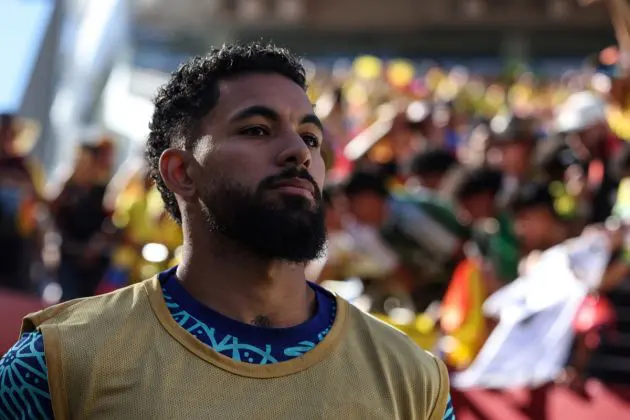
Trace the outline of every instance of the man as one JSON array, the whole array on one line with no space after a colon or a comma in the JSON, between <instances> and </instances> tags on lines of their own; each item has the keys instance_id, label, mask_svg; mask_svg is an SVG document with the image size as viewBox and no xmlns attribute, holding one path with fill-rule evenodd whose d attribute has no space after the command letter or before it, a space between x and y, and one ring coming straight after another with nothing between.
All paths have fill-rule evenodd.
<instances>
[{"instance_id":1,"label":"man","mask_svg":"<svg viewBox=\"0 0 630 420\"><path fill-rule=\"evenodd\" d=\"M502 189L499 199L504 205L511 197L523 183L527 181L532 175L532 157L537 140L537 134L534 119L509 115L499 114L490 121L490 149L488 158L491 164L495 164L504 173Z\"/></svg>"},{"instance_id":2,"label":"man","mask_svg":"<svg viewBox=\"0 0 630 420\"><path fill-rule=\"evenodd\" d=\"M472 222L472 239L465 247L466 258L458 264L448 284L448 288L441 302L441 329L453 345L445 349L444 360L456 370L461 370L473 361L487 336L487 325L481 308L487 296L516 278L519 259L519 251L518 242L512 228L512 221L507 212L498 206L496 198L502 186L502 172L484 167L462 167L450 174L444 184L444 193L455 205L464 218Z\"/></svg>"},{"instance_id":3,"label":"man","mask_svg":"<svg viewBox=\"0 0 630 420\"><path fill-rule=\"evenodd\" d=\"M39 127L33 122L20 118L13 114L0 114L0 251L0 263L3 268L0 278L0 286L23 291L31 291L34 285L30 273L39 260L43 233L38 219L42 219L41 196L42 172L40 167L28 156L35 144L39 133Z\"/></svg>"},{"instance_id":4,"label":"man","mask_svg":"<svg viewBox=\"0 0 630 420\"><path fill-rule=\"evenodd\" d=\"M442 193L448 199L453 201L457 206L459 211L463 213L464 217L473 221L479 221L490 218L496 217L499 211L496 201L496 196L500 192L502 181L502 172L484 167L462 167L450 173L443 183L443 188Z\"/></svg>"},{"instance_id":5,"label":"man","mask_svg":"<svg viewBox=\"0 0 630 420\"><path fill-rule=\"evenodd\" d=\"M578 236L582 231L592 216L592 209L593 205L588 183L585 163L579 159L563 137L554 136L540 143L537 148L535 159L535 165L538 170L538 180L549 184L549 190L556 199L559 210L567 219L570 215L570 236Z\"/></svg>"},{"instance_id":6,"label":"man","mask_svg":"<svg viewBox=\"0 0 630 420\"><path fill-rule=\"evenodd\" d=\"M58 272L58 280L62 288L64 301L93 295L109 264L111 249L113 244L112 237L113 228L110 216L110 210L104 206L106 187L103 183L103 171L98 169L101 151L98 145L83 142L77 150L77 157L71 175L64 183L61 191L51 204L51 212L55 221L55 226L63 240L60 247L60 260Z\"/></svg>"},{"instance_id":7,"label":"man","mask_svg":"<svg viewBox=\"0 0 630 420\"><path fill-rule=\"evenodd\" d=\"M615 201L618 182L614 174L614 163L611 159L619 145L619 140L612 136L606 121L606 103L602 98L591 92L583 91L572 95L561 105L557 114L554 127L557 132L566 136L566 142L582 163L586 177L586 195L590 202L590 213L586 223L601 223L610 215Z\"/></svg>"},{"instance_id":8,"label":"man","mask_svg":"<svg viewBox=\"0 0 630 420\"><path fill-rule=\"evenodd\" d=\"M508 213L496 202L502 186L502 172L483 167L477 168L463 168L456 172L445 182L445 192L457 205L464 218L472 220L473 226L473 241L484 258L486 273L484 277L490 290L516 279L519 256L519 246L518 241L514 233L512 220ZM496 280L495 284L491 285L491 280Z\"/></svg>"},{"instance_id":9,"label":"man","mask_svg":"<svg viewBox=\"0 0 630 420\"><path fill-rule=\"evenodd\" d=\"M570 233L565 219L557 210L556 200L552 195L547 184L532 182L521 186L512 200L510 206L514 214L514 229L520 243L522 255L527 255L533 252L546 250L568 239Z\"/></svg>"},{"instance_id":10,"label":"man","mask_svg":"<svg viewBox=\"0 0 630 420\"><path fill-rule=\"evenodd\" d=\"M0 374L0 412L11 417L51 417L50 405L55 419L80 418L192 419L209 418L233 419L328 418L438 419L453 411L448 406L448 378L443 364L413 344L410 339L304 280L304 265L321 254L326 239L320 193L324 180L324 164L321 154L322 128L305 93L304 69L290 52L273 46L253 44L214 49L205 57L196 57L184 64L158 93L146 152L152 173L170 214L182 224L184 239L182 265L157 277L107 295L72 301L26 317L21 341L4 357Z\"/></svg>"}]
</instances>

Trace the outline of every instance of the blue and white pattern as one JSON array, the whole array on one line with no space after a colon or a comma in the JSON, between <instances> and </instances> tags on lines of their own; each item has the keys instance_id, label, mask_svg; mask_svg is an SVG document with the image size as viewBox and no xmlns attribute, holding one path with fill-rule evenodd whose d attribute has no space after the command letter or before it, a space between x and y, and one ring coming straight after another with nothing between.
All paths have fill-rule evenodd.
<instances>
[{"instance_id":1,"label":"blue and white pattern","mask_svg":"<svg viewBox=\"0 0 630 420\"><path fill-rule=\"evenodd\" d=\"M443 420L456 420L455 412L450 395L448 400L447 405L444 416L443 415Z\"/></svg>"},{"instance_id":2,"label":"blue and white pattern","mask_svg":"<svg viewBox=\"0 0 630 420\"><path fill-rule=\"evenodd\" d=\"M42 335L38 332L24 333L21 338L7 353L0 361L0 420L10 420L53 419L52 410L47 378L47 369L44 356L44 344Z\"/></svg>"},{"instance_id":3,"label":"blue and white pattern","mask_svg":"<svg viewBox=\"0 0 630 420\"><path fill-rule=\"evenodd\" d=\"M336 307L333 305L329 323L326 328L319 332L313 337L293 343L288 346L284 345L274 346L274 343L252 344L260 337L248 337L250 340L245 340L233 334L224 333L230 329L218 328L208 322L203 322L184 309L169 295L164 287L163 294L169 311L177 323L195 337L219 353L238 361L262 365L276 363L298 357L313 349L318 343L322 341L330 330L335 317Z\"/></svg>"}]
</instances>

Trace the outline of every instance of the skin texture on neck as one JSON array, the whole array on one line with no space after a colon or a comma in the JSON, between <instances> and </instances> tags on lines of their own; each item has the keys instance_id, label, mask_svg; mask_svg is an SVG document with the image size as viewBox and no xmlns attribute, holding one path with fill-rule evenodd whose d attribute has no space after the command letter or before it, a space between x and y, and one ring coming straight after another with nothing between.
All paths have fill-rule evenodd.
<instances>
[{"instance_id":1,"label":"skin texture on neck","mask_svg":"<svg viewBox=\"0 0 630 420\"><path fill-rule=\"evenodd\" d=\"M304 274L304 264L260 259L239 245L219 234L211 234L184 228L187 234L184 239L182 261L177 270L177 277L183 286L193 297L206 306L230 318L244 323L267 327L286 328L301 324L309 319L313 311L315 303L315 294L306 282Z\"/></svg>"}]
</instances>

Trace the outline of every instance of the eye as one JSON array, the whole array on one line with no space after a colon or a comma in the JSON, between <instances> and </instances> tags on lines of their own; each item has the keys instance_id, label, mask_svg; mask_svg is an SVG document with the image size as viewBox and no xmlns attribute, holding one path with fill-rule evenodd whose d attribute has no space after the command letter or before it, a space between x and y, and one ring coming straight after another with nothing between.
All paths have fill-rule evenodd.
<instances>
[{"instance_id":1,"label":"eye","mask_svg":"<svg viewBox=\"0 0 630 420\"><path fill-rule=\"evenodd\" d=\"M302 138L307 146L311 148L316 148L320 146L320 141L319 137L313 134L304 134L303 133Z\"/></svg>"},{"instance_id":2,"label":"eye","mask_svg":"<svg viewBox=\"0 0 630 420\"><path fill-rule=\"evenodd\" d=\"M269 135L269 131L266 127L260 126L250 126L252 127L247 127L241 130L240 134L252 137L260 137Z\"/></svg>"}]
</instances>

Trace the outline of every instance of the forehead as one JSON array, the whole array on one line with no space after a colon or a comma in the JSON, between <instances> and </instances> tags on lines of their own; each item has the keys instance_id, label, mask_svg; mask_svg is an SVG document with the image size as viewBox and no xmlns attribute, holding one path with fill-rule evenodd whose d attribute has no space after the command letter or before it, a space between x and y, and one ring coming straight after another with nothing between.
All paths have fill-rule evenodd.
<instances>
[{"instance_id":1,"label":"forehead","mask_svg":"<svg viewBox=\"0 0 630 420\"><path fill-rule=\"evenodd\" d=\"M231 114L245 108L252 106L265 106L275 110L280 116L295 116L300 117L304 115L313 113L313 107L305 91L293 81L281 75L275 74L251 74L237 77L219 82L219 89L220 95L215 111L215 116L227 117Z\"/></svg>"}]
</instances>

